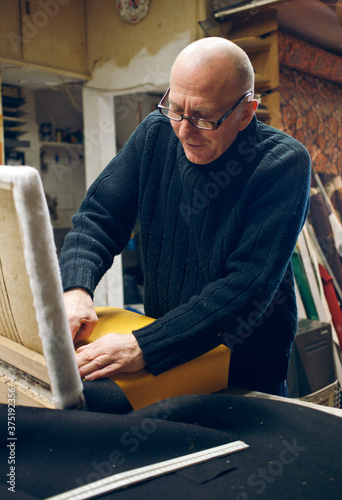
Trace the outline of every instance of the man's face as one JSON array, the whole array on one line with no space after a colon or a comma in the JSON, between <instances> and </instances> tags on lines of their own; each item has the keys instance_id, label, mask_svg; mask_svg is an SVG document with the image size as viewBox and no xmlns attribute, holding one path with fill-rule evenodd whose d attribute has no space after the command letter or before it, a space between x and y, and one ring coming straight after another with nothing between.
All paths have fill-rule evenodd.
<instances>
[{"instance_id":1,"label":"man's face","mask_svg":"<svg viewBox=\"0 0 342 500\"><path fill-rule=\"evenodd\" d=\"M187 158L193 163L198 164L206 164L211 162L221 156L229 147L234 141L241 127L240 121L241 111L245 103L243 101L216 130L204 130L196 128L187 120L183 119L181 122L171 121L172 127L178 138L182 144ZM201 82L197 85L190 85L187 81L185 84L180 80L175 79L171 83L171 87L169 97L169 103L165 103L165 105L178 112L188 117L199 117L208 119L210 121L216 121L230 109L242 97L235 92L230 95L223 95L222 89L214 85L202 85Z\"/></svg>"}]
</instances>

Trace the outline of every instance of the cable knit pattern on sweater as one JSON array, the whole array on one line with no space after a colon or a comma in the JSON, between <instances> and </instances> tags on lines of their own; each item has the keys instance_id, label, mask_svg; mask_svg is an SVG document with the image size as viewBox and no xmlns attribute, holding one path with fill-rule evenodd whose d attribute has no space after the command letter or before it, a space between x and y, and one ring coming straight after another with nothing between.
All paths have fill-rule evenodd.
<instances>
[{"instance_id":1,"label":"cable knit pattern on sweater","mask_svg":"<svg viewBox=\"0 0 342 500\"><path fill-rule=\"evenodd\" d=\"M145 314L158 319L154 323L134 332L150 369L155 375L200 355L221 343L226 343L232 350L230 383L247 387L252 376L255 388L267 381L275 383L286 378L289 354L296 330L297 316L291 256L308 211L310 179L310 159L304 146L284 133L259 122L255 118L222 156L210 164L196 165L189 162L167 119L155 111L142 122L120 153L113 159L90 188L78 212L73 219L73 228L67 237L60 260L64 290L82 286L92 294L103 273L112 265L113 257L125 248L137 218L140 222L144 283Z\"/></svg>"}]
</instances>

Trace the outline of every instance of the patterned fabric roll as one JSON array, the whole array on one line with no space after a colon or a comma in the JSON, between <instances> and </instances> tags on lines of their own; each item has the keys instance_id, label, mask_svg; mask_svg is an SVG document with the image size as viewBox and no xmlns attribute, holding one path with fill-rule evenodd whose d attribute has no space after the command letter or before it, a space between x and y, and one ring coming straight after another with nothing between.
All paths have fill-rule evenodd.
<instances>
[{"instance_id":1,"label":"patterned fabric roll","mask_svg":"<svg viewBox=\"0 0 342 500\"><path fill-rule=\"evenodd\" d=\"M298 248L296 247L293 254L292 259L293 268L296 281L298 288L304 307L306 314L308 319L319 320L319 318L313 298L308 280L305 271L300 252Z\"/></svg>"},{"instance_id":2,"label":"patterned fabric roll","mask_svg":"<svg viewBox=\"0 0 342 500\"><path fill-rule=\"evenodd\" d=\"M322 280L324 291L325 296L328 304L332 319L339 341L340 346L342 349L342 312L338 302L337 296L334 287L332 278L324 267L319 263L319 269Z\"/></svg>"},{"instance_id":3,"label":"patterned fabric roll","mask_svg":"<svg viewBox=\"0 0 342 500\"><path fill-rule=\"evenodd\" d=\"M312 195L310 201L310 218L318 240L323 252L340 287L342 287L342 264L335 245L333 234L330 222L328 209L324 201L322 194L319 191L319 193Z\"/></svg>"},{"instance_id":4,"label":"patterned fabric roll","mask_svg":"<svg viewBox=\"0 0 342 500\"><path fill-rule=\"evenodd\" d=\"M331 201L341 220L342 220L342 188L338 188L340 189L335 189L331 197Z\"/></svg>"}]
</instances>

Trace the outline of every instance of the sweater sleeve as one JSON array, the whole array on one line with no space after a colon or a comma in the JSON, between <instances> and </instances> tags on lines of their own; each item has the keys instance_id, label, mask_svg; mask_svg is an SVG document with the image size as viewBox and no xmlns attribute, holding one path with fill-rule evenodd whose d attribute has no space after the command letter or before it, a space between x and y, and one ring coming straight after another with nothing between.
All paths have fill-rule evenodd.
<instances>
[{"instance_id":1,"label":"sweater sleeve","mask_svg":"<svg viewBox=\"0 0 342 500\"><path fill-rule=\"evenodd\" d=\"M222 343L222 333L236 334L239 318L244 318L245 324L257 322L274 297L286 272L297 238L307 216L310 184L310 158L305 148L294 141L287 144L279 144L266 154L251 177L246 188L240 198L240 205L246 207L239 222L242 226L239 242L234 252L227 256L225 276L205 286L200 294L192 297L188 303L181 305L146 327L133 332L138 341L150 370L156 375L173 367L195 358ZM263 305L256 314L255 301Z\"/></svg>"},{"instance_id":2,"label":"sweater sleeve","mask_svg":"<svg viewBox=\"0 0 342 500\"><path fill-rule=\"evenodd\" d=\"M73 218L73 226L66 238L59 261L64 291L79 287L84 288L92 296L99 281L112 264L115 255L120 254L128 242L137 217L139 181L139 167L141 155L145 142L145 124L141 124L118 155L111 161L90 187L77 213Z\"/></svg>"}]
</instances>

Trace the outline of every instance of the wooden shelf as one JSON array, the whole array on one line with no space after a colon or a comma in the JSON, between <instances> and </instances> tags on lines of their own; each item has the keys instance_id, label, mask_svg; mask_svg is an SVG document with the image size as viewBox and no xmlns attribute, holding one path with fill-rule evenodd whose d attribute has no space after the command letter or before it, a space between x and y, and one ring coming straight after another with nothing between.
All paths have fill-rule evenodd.
<instances>
[{"instance_id":1,"label":"wooden shelf","mask_svg":"<svg viewBox=\"0 0 342 500\"><path fill-rule=\"evenodd\" d=\"M261 9L266 9L275 5L275 4L284 3L290 0L251 0L251 1L241 5L242 4L231 7L227 7L226 9L222 9L213 12L214 18L220 21L224 19L228 19L234 16L246 16L246 14L254 9L263 10Z\"/></svg>"},{"instance_id":2,"label":"wooden shelf","mask_svg":"<svg viewBox=\"0 0 342 500\"><path fill-rule=\"evenodd\" d=\"M270 114L269 110L266 108L258 108L256 112L256 115L261 118L265 118L263 119L269 118Z\"/></svg>"},{"instance_id":3,"label":"wooden shelf","mask_svg":"<svg viewBox=\"0 0 342 500\"><path fill-rule=\"evenodd\" d=\"M19 140L20 136L27 132L21 128L28 121L20 117L26 114L23 110L19 109L27 102L22 96L20 87L9 85L3 85L1 88L1 94L3 113L4 148L6 153L5 157L14 152L12 150L19 148L30 148L30 142L26 140Z\"/></svg>"},{"instance_id":4,"label":"wooden shelf","mask_svg":"<svg viewBox=\"0 0 342 500\"><path fill-rule=\"evenodd\" d=\"M3 114L8 118L19 118L24 115L26 114L26 113L18 108L13 108L6 106L3 105Z\"/></svg>"},{"instance_id":5,"label":"wooden shelf","mask_svg":"<svg viewBox=\"0 0 342 500\"><path fill-rule=\"evenodd\" d=\"M4 114L3 119L5 124L8 123L13 127L20 126L27 123L27 120L18 117L14 117L6 116Z\"/></svg>"},{"instance_id":6,"label":"wooden shelf","mask_svg":"<svg viewBox=\"0 0 342 500\"><path fill-rule=\"evenodd\" d=\"M3 94L2 99L2 103L3 107L7 107L16 109L26 103L25 99L13 97L5 96Z\"/></svg>"},{"instance_id":7,"label":"wooden shelf","mask_svg":"<svg viewBox=\"0 0 342 500\"><path fill-rule=\"evenodd\" d=\"M26 131L21 129L21 127L27 123L27 121L23 119L19 118L4 116L3 118L4 128L4 132L5 144L7 148L7 143L8 139L16 139L20 136L26 133Z\"/></svg>"},{"instance_id":8,"label":"wooden shelf","mask_svg":"<svg viewBox=\"0 0 342 500\"><path fill-rule=\"evenodd\" d=\"M265 76L261 74L257 73L255 73L255 84L258 85L262 85L263 87L267 87L270 83L270 79Z\"/></svg>"},{"instance_id":9,"label":"wooden shelf","mask_svg":"<svg viewBox=\"0 0 342 500\"><path fill-rule=\"evenodd\" d=\"M262 105L257 111L257 117L262 121L277 128L281 127L280 106L279 94L277 91L279 84L278 30L278 12L273 8L266 8L274 3L278 3L282 0L275 1L269 0L260 0L260 2L255 2L245 6L240 5L238 8L227 8L225 13L221 12L211 12L213 18L219 20L219 24L222 36L230 40L236 44L248 54L255 73L255 93L260 94ZM252 6L256 7L256 3L258 3L258 10L252 15L245 15L241 16L235 15L229 16L235 12L248 11Z\"/></svg>"},{"instance_id":10,"label":"wooden shelf","mask_svg":"<svg viewBox=\"0 0 342 500\"><path fill-rule=\"evenodd\" d=\"M246 37L242 38L232 39L231 41L238 45L241 48L246 52L255 52L266 51L270 49L271 44L268 38L254 37Z\"/></svg>"},{"instance_id":11,"label":"wooden shelf","mask_svg":"<svg viewBox=\"0 0 342 500\"><path fill-rule=\"evenodd\" d=\"M4 130L5 144L6 148L12 146L8 146L8 140L11 139L15 140L19 137L24 134L26 134L26 131L20 128L28 122L22 118L16 118L9 116L4 116L3 121L4 119ZM27 146L22 146L25 147Z\"/></svg>"},{"instance_id":12,"label":"wooden shelf","mask_svg":"<svg viewBox=\"0 0 342 500\"><path fill-rule=\"evenodd\" d=\"M63 142L49 141L45 141L39 143L40 148L65 148L63 149L70 148L82 148L85 146L81 143L75 143Z\"/></svg>"},{"instance_id":13,"label":"wooden shelf","mask_svg":"<svg viewBox=\"0 0 342 500\"><path fill-rule=\"evenodd\" d=\"M24 148L29 148L30 146L30 142L28 141L23 141L10 138L8 139L7 140L5 136L5 149Z\"/></svg>"}]
</instances>

